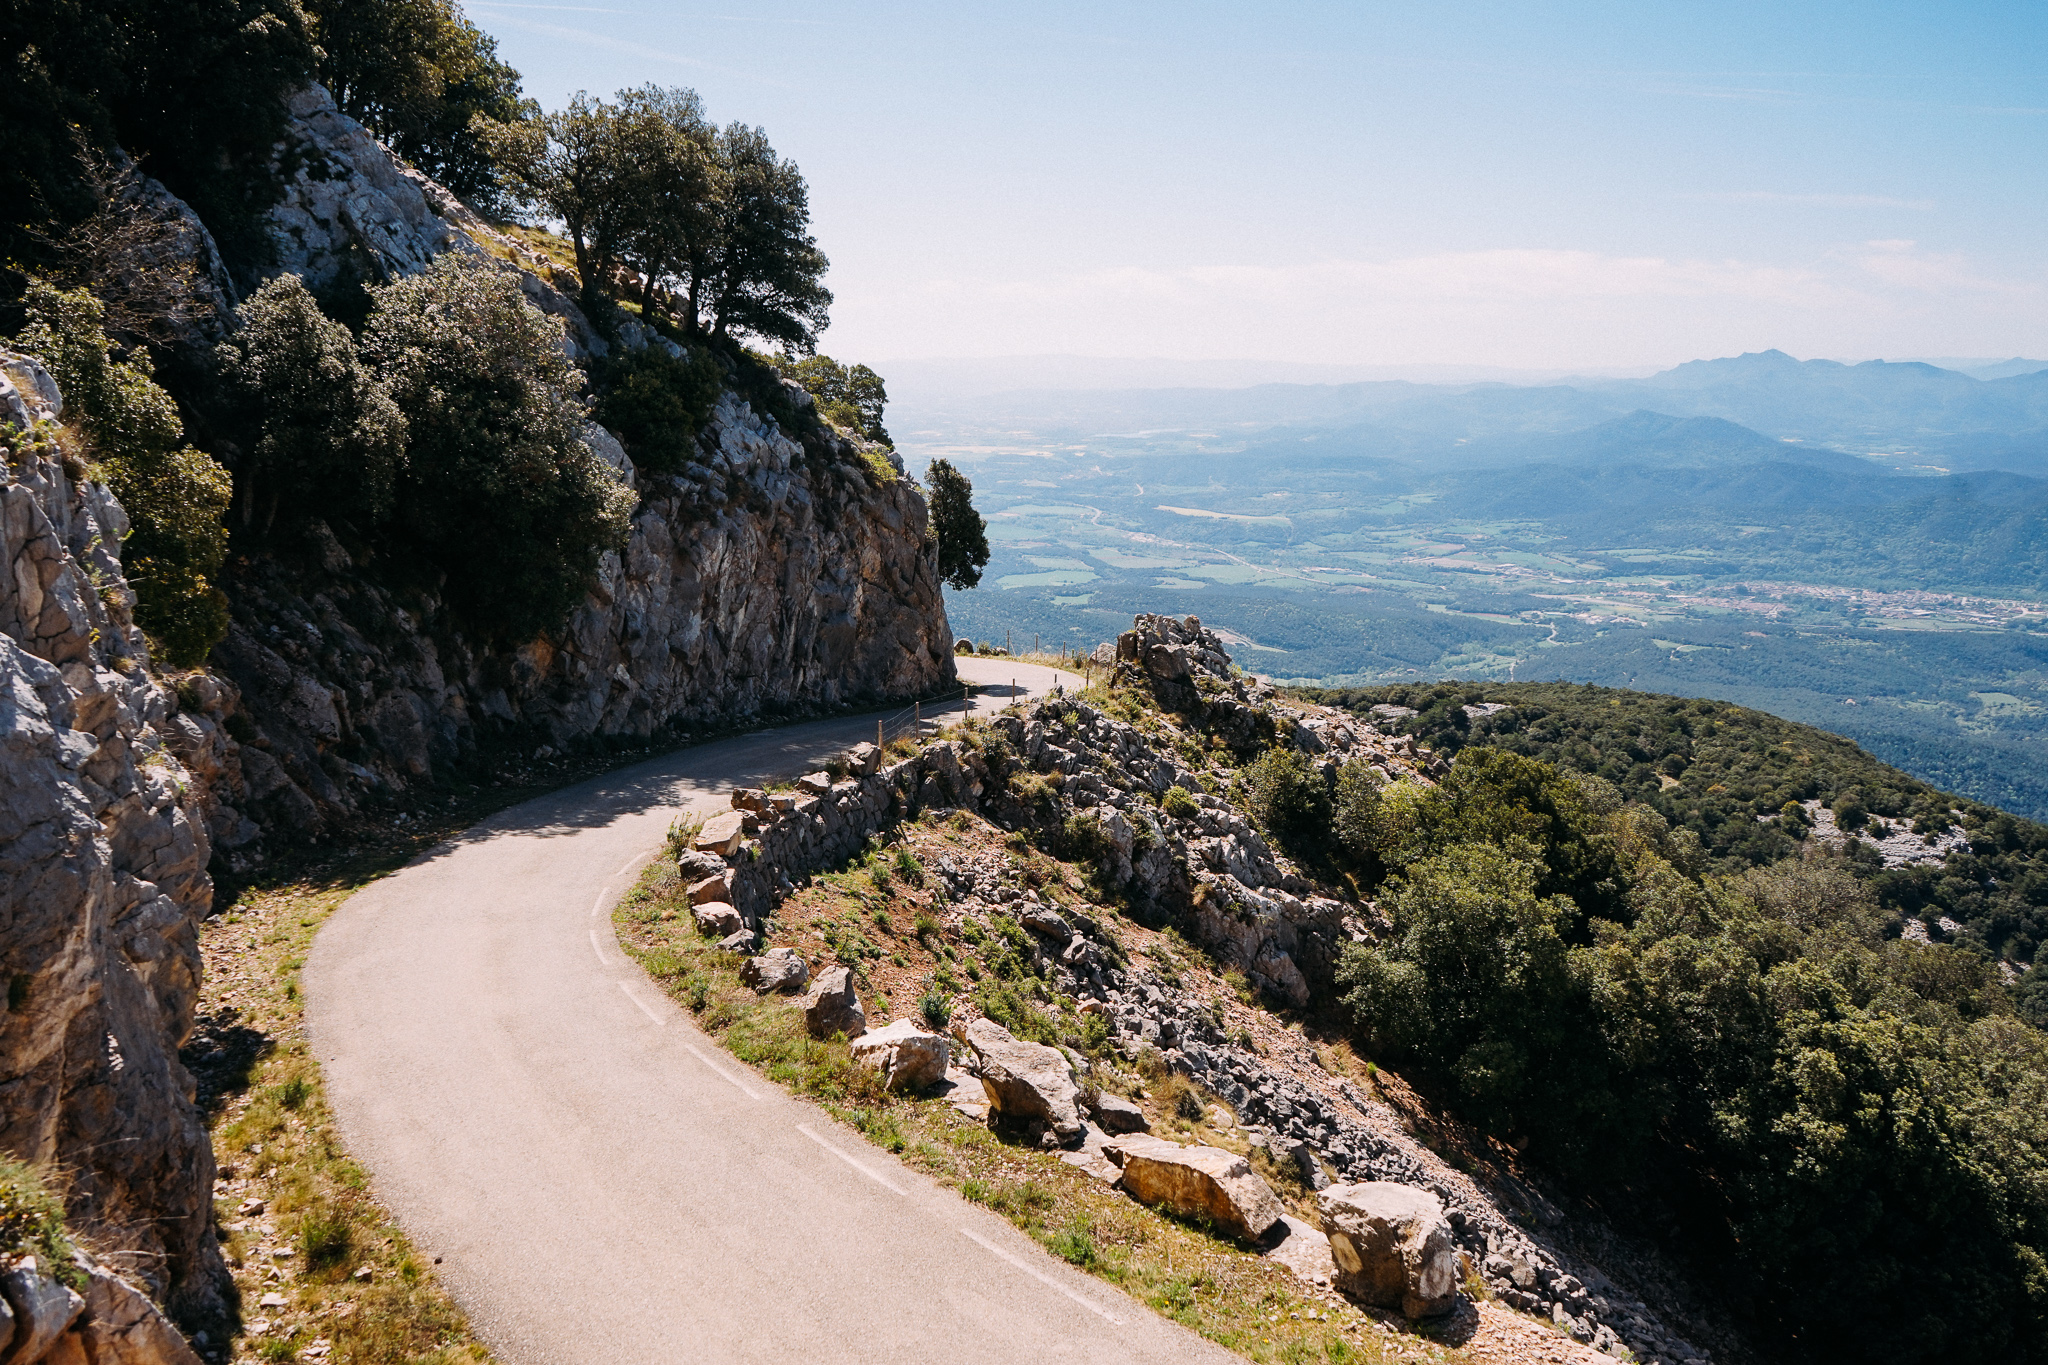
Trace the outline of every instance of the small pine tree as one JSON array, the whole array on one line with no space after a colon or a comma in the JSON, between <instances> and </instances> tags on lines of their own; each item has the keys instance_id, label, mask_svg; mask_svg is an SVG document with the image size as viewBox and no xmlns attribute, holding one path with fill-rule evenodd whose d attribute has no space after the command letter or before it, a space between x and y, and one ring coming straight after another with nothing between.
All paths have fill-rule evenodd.
<instances>
[{"instance_id":1,"label":"small pine tree","mask_svg":"<svg viewBox=\"0 0 2048 1365\"><path fill-rule=\"evenodd\" d=\"M959 591L977 587L990 556L985 521L972 505L972 486L968 478L944 458L933 459L926 474L930 493L931 534L936 542L941 581Z\"/></svg>"}]
</instances>

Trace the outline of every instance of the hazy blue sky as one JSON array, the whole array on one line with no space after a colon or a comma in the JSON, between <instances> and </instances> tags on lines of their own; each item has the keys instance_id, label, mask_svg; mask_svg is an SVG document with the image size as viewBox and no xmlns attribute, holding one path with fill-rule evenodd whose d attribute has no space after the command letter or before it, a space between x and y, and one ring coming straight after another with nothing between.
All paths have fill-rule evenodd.
<instances>
[{"instance_id":1,"label":"hazy blue sky","mask_svg":"<svg viewBox=\"0 0 2048 1365\"><path fill-rule=\"evenodd\" d=\"M837 303L826 349L853 359L1030 353L1526 366L1638 365L1776 347L1804 356L1995 356L2048 353L2048 3L1721 3L1150 5L470 3L542 104L648 82L696 87L714 118L760 124L805 173Z\"/></svg>"}]
</instances>

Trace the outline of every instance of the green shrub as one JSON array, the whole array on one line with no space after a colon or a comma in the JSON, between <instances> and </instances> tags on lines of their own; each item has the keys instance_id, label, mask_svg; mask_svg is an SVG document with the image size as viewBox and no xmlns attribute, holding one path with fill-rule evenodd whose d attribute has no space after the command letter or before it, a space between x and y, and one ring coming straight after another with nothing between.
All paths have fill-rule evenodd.
<instances>
[{"instance_id":1,"label":"green shrub","mask_svg":"<svg viewBox=\"0 0 2048 1365\"><path fill-rule=\"evenodd\" d=\"M267 534L281 515L288 524L314 519L353 524L366 533L389 513L393 484L405 454L406 422L387 390L360 359L355 339L345 326L326 317L300 279L287 273L270 280L236 309L241 330L216 350L224 383L241 409L251 436L237 470L245 522Z\"/></svg>"},{"instance_id":2,"label":"green shrub","mask_svg":"<svg viewBox=\"0 0 2048 1365\"><path fill-rule=\"evenodd\" d=\"M651 474L675 473L697 458L696 437L711 413L725 385L725 370L707 350L690 346L678 357L658 342L637 351L618 350L597 368L602 390L596 409L597 419L617 435L638 469Z\"/></svg>"},{"instance_id":3,"label":"green shrub","mask_svg":"<svg viewBox=\"0 0 2048 1365\"><path fill-rule=\"evenodd\" d=\"M1320 846L1327 837L1332 813L1331 799L1326 783L1306 754L1292 747L1273 747L1244 769L1247 811L1286 850L1299 853Z\"/></svg>"},{"instance_id":4,"label":"green shrub","mask_svg":"<svg viewBox=\"0 0 2048 1365\"><path fill-rule=\"evenodd\" d=\"M215 460L183 443L183 425L171 396L155 383L146 352L117 361L102 326L104 309L90 293L32 280L24 300L29 323L15 343L43 362L64 392L66 418L82 431L96 465L93 473L107 483L129 517L132 530L120 549L124 573L136 595L135 619L154 643L161 660L181 669L199 665L228 629L227 600L215 583L229 548L224 519L232 494L230 478Z\"/></svg>"},{"instance_id":5,"label":"green shrub","mask_svg":"<svg viewBox=\"0 0 2048 1365\"><path fill-rule=\"evenodd\" d=\"M1201 808L1187 789L1179 785L1173 785L1168 788L1161 798L1160 803L1161 808L1165 813L1178 819L1191 819L1198 815Z\"/></svg>"},{"instance_id":6,"label":"green shrub","mask_svg":"<svg viewBox=\"0 0 2048 1365\"><path fill-rule=\"evenodd\" d=\"M316 1273L341 1267L348 1261L353 1251L353 1230L347 1219L338 1212L324 1208L316 1208L305 1215L300 1224L298 1235L298 1248L308 1273Z\"/></svg>"},{"instance_id":7,"label":"green shrub","mask_svg":"<svg viewBox=\"0 0 2048 1365\"><path fill-rule=\"evenodd\" d=\"M475 630L502 638L525 639L558 628L594 579L600 554L624 545L636 496L582 439L583 412L576 398L584 380L562 351L562 325L525 302L514 275L452 252L424 272L377 289L363 347L409 420L412 441L399 495L397 526L415 553L445 572L449 597Z\"/></svg>"},{"instance_id":8,"label":"green shrub","mask_svg":"<svg viewBox=\"0 0 2048 1365\"><path fill-rule=\"evenodd\" d=\"M949 995L934 983L923 992L919 1002L919 1014L926 1024L935 1031L943 1031L950 1022L952 1015L952 1003Z\"/></svg>"}]
</instances>

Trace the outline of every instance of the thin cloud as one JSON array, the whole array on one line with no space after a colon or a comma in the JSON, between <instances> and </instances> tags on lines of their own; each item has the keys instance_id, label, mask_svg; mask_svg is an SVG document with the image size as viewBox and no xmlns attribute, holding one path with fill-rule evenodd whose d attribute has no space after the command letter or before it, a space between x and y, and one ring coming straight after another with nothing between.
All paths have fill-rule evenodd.
<instances>
[{"instance_id":1,"label":"thin cloud","mask_svg":"<svg viewBox=\"0 0 2048 1365\"><path fill-rule=\"evenodd\" d=\"M468 9L547 11L617 15L633 15L640 12L632 10L603 8L589 6L512 3L501 3L497 0L471 0Z\"/></svg>"},{"instance_id":2,"label":"thin cloud","mask_svg":"<svg viewBox=\"0 0 2048 1365\"><path fill-rule=\"evenodd\" d=\"M670 63L694 69L736 76L770 88L793 88L786 82L771 80L755 72L711 63L589 30L536 22L508 16L495 21L506 26L542 36L566 40L647 60Z\"/></svg>"},{"instance_id":3,"label":"thin cloud","mask_svg":"<svg viewBox=\"0 0 2048 1365\"><path fill-rule=\"evenodd\" d=\"M1928 211L1937 207L1933 199L1910 199L1883 195L1820 193L1786 193L1763 191L1731 192L1687 194L1679 197L1690 201L1730 203L1772 203L1805 206L1843 208L1892 208Z\"/></svg>"}]
</instances>

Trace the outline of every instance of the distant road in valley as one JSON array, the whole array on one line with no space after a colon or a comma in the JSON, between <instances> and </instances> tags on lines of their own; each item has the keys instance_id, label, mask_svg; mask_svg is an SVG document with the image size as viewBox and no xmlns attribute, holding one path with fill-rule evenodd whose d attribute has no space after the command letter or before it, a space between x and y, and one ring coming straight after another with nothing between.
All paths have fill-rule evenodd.
<instances>
[{"instance_id":1,"label":"distant road in valley","mask_svg":"<svg viewBox=\"0 0 2048 1365\"><path fill-rule=\"evenodd\" d=\"M731 788L796 775L875 732L873 715L795 725L702 745L586 782L501 813L350 898L321 930L304 972L310 1036L350 1151L505 1365L635 1365L718 1361L1009 1362L1226 1362L1237 1358L1052 1257L1009 1224L911 1169L725 1054L616 947L609 913L685 810L721 808ZM975 711L1008 705L1007 683L1033 696L1079 677L1004 659L961 658L962 678L1002 689L974 700Z\"/></svg>"}]
</instances>

